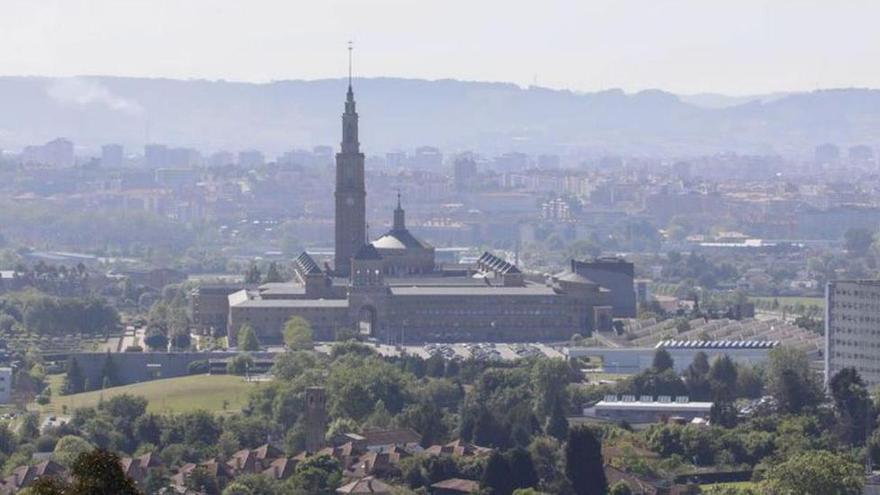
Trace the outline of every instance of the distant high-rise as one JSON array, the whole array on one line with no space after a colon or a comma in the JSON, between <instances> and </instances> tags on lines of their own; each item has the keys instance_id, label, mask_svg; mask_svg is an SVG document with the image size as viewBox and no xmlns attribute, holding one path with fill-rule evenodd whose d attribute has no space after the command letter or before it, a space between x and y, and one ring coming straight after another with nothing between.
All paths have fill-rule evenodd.
<instances>
[{"instance_id":1,"label":"distant high-rise","mask_svg":"<svg viewBox=\"0 0 880 495\"><path fill-rule=\"evenodd\" d=\"M855 368L870 391L880 384L880 336L877 331L880 320L880 307L877 303L880 298L880 280L851 280L849 281L834 281L827 284L825 307L825 379L826 383L837 373L847 367Z\"/></svg>"},{"instance_id":2,"label":"distant high-rise","mask_svg":"<svg viewBox=\"0 0 880 495\"><path fill-rule=\"evenodd\" d=\"M456 192L465 192L474 188L474 182L477 177L477 165L471 156L460 156L455 160L454 167L454 176L453 178Z\"/></svg>"},{"instance_id":3,"label":"distant high-rise","mask_svg":"<svg viewBox=\"0 0 880 495\"><path fill-rule=\"evenodd\" d=\"M438 148L431 146L421 146L416 149L413 159L414 165L417 167L436 170L442 165L443 158L443 154Z\"/></svg>"},{"instance_id":4,"label":"distant high-rise","mask_svg":"<svg viewBox=\"0 0 880 495\"><path fill-rule=\"evenodd\" d=\"M821 164L836 163L840 157L840 152L839 147L831 143L826 143L815 147L814 156L816 163Z\"/></svg>"},{"instance_id":5,"label":"distant high-rise","mask_svg":"<svg viewBox=\"0 0 880 495\"><path fill-rule=\"evenodd\" d=\"M167 146L160 144L147 144L144 148L144 158L145 166L149 168L158 168L168 166L168 150Z\"/></svg>"},{"instance_id":6,"label":"distant high-rise","mask_svg":"<svg viewBox=\"0 0 880 495\"><path fill-rule=\"evenodd\" d=\"M351 259L366 242L366 232L365 207L366 197L364 171L364 154L360 152L358 137L358 117L351 84L349 84L345 106L345 111L342 116L342 135L341 150L336 156L335 224L335 272L341 276L349 276Z\"/></svg>"},{"instance_id":7,"label":"distant high-rise","mask_svg":"<svg viewBox=\"0 0 880 495\"><path fill-rule=\"evenodd\" d=\"M29 146L25 148L22 154L22 161L25 163L30 163L50 166L59 168L64 167L72 167L75 163L74 150L74 146L72 142L63 138L57 138L41 146Z\"/></svg>"},{"instance_id":8,"label":"distant high-rise","mask_svg":"<svg viewBox=\"0 0 880 495\"><path fill-rule=\"evenodd\" d=\"M107 168L118 168L123 165L124 151L123 146L118 144L108 144L101 147L101 166Z\"/></svg>"},{"instance_id":9,"label":"distant high-rise","mask_svg":"<svg viewBox=\"0 0 880 495\"><path fill-rule=\"evenodd\" d=\"M850 162L863 164L872 162L874 159L874 150L870 146L864 145L857 145L849 148L848 155Z\"/></svg>"},{"instance_id":10,"label":"distant high-rise","mask_svg":"<svg viewBox=\"0 0 880 495\"><path fill-rule=\"evenodd\" d=\"M238 157L238 165L244 167L255 167L262 166L265 162L265 158L262 152L255 150L248 150L239 152Z\"/></svg>"},{"instance_id":11,"label":"distant high-rise","mask_svg":"<svg viewBox=\"0 0 880 495\"><path fill-rule=\"evenodd\" d=\"M217 167L231 165L235 163L235 157L232 152L224 151L219 151L210 155L207 161L208 165L212 167Z\"/></svg>"}]
</instances>

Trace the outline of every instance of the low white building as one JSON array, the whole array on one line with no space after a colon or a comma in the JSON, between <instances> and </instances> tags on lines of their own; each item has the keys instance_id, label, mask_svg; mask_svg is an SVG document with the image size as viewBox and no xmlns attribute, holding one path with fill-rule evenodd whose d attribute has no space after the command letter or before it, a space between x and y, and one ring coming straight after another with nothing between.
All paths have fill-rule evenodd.
<instances>
[{"instance_id":1,"label":"low white building","mask_svg":"<svg viewBox=\"0 0 880 495\"><path fill-rule=\"evenodd\" d=\"M610 395L590 408L584 408L583 415L611 421L625 421L631 423L651 423L665 421L675 418L680 418L689 421L699 418L708 418L713 404L712 402L691 402L688 397L678 397L662 396L655 398L651 396L644 396L637 399L635 396L622 396Z\"/></svg>"}]
</instances>

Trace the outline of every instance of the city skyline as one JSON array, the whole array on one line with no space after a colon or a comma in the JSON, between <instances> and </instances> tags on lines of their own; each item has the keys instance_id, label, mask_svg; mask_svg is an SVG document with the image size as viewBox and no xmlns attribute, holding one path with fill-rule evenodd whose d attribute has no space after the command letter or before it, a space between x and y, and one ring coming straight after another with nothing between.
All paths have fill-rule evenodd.
<instances>
[{"instance_id":1,"label":"city skyline","mask_svg":"<svg viewBox=\"0 0 880 495\"><path fill-rule=\"evenodd\" d=\"M873 62L880 53L880 34L870 26L880 7L860 0L829 8L825 2L772 2L755 0L724 6L683 0L661 6L633 0L613 3L555 1L532 6L495 2L437 2L413 4L392 0L362 4L346 0L301 5L272 1L247 4L232 1L154 2L26 2L15 0L6 3L0 27L0 75L64 76L90 74L263 82L272 80L333 78L345 75L348 39L356 42L355 75L508 82L585 91L619 88L629 91L657 88L681 94L712 93L743 95L840 87L880 87L880 70Z\"/></svg>"}]
</instances>

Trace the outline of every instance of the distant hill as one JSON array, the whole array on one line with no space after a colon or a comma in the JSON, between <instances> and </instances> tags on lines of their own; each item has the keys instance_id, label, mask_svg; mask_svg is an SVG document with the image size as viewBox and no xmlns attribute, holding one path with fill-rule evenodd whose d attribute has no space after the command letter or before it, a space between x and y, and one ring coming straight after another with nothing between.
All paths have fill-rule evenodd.
<instances>
[{"instance_id":1,"label":"distant hill","mask_svg":"<svg viewBox=\"0 0 880 495\"><path fill-rule=\"evenodd\" d=\"M721 151L790 153L806 151L827 140L846 146L858 143L877 145L880 134L880 90L845 89L743 98L704 94L681 97L655 89L628 95L619 90L585 93L493 83L376 78L355 80L355 91L362 123L361 141L367 154L431 144L448 151L470 149L491 153L518 150L534 152L563 152L572 147L610 153L685 154ZM86 149L94 149L106 142L119 142L139 150L146 140L209 150L258 148L272 154L294 148L338 143L345 87L345 80L289 81L258 84L217 81L98 77L60 78L0 77L0 148L12 149L64 135Z\"/></svg>"}]
</instances>

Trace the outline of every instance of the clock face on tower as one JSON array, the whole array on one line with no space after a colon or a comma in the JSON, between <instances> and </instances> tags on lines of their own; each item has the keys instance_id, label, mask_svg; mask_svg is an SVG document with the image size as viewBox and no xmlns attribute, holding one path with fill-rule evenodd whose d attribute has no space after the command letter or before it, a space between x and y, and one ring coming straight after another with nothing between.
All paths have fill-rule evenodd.
<instances>
[{"instance_id":1,"label":"clock face on tower","mask_svg":"<svg viewBox=\"0 0 880 495\"><path fill-rule=\"evenodd\" d=\"M354 199L351 197L347 197L349 198L346 198L345 202L347 206L353 206L354 204Z\"/></svg>"}]
</instances>

